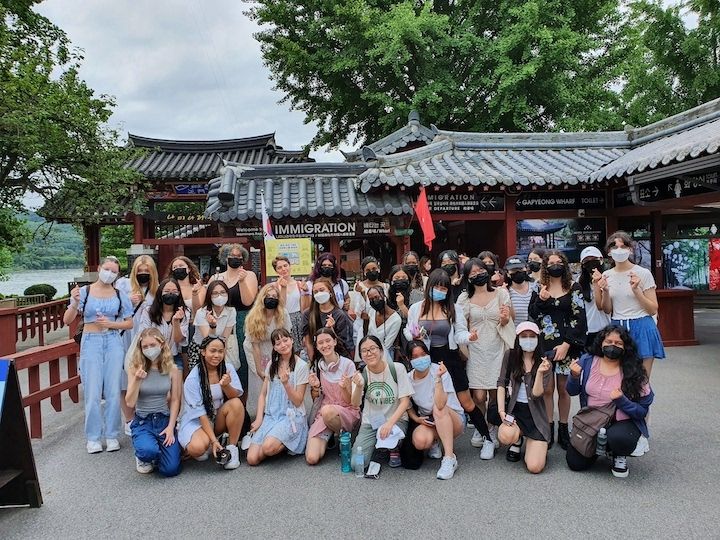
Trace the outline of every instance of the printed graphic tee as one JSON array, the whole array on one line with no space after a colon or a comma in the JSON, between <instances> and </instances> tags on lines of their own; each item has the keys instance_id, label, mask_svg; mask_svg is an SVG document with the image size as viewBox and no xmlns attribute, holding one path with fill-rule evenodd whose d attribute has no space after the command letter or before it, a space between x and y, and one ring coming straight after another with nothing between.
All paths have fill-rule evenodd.
<instances>
[{"instance_id":1,"label":"printed graphic tee","mask_svg":"<svg viewBox=\"0 0 720 540\"><path fill-rule=\"evenodd\" d=\"M393 378L388 364L382 373L377 374L367 369L368 383L365 393L362 423L373 425L376 430L381 417L386 421L391 417L396 410L400 398L412 396L414 392L405 367L399 363L395 363L397 378L397 384ZM404 412L400 419L407 420L407 412Z\"/></svg>"}]
</instances>

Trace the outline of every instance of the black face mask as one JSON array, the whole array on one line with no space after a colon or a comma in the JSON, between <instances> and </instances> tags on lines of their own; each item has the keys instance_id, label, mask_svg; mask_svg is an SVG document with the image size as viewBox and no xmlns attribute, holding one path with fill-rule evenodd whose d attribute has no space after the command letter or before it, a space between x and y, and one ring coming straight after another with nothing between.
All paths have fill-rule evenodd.
<instances>
[{"instance_id":1,"label":"black face mask","mask_svg":"<svg viewBox=\"0 0 720 540\"><path fill-rule=\"evenodd\" d=\"M321 267L319 271L320 275L323 277L327 277L329 278L334 276L335 275L335 271L334 267Z\"/></svg>"},{"instance_id":2,"label":"black face mask","mask_svg":"<svg viewBox=\"0 0 720 540\"><path fill-rule=\"evenodd\" d=\"M278 307L279 303L279 299L270 297L266 297L263 302L266 309L275 309Z\"/></svg>"},{"instance_id":3,"label":"black face mask","mask_svg":"<svg viewBox=\"0 0 720 540\"><path fill-rule=\"evenodd\" d=\"M138 283L142 285L147 285L150 281L150 274L144 273L140 274L137 274L136 277Z\"/></svg>"},{"instance_id":4,"label":"black face mask","mask_svg":"<svg viewBox=\"0 0 720 540\"><path fill-rule=\"evenodd\" d=\"M528 267L531 272L535 273L539 271L541 267L541 263L536 261L528 261Z\"/></svg>"},{"instance_id":5,"label":"black face mask","mask_svg":"<svg viewBox=\"0 0 720 540\"><path fill-rule=\"evenodd\" d=\"M168 306L177 304L179 298L179 294L175 293L164 293L161 297L163 304L168 305Z\"/></svg>"},{"instance_id":6,"label":"black face mask","mask_svg":"<svg viewBox=\"0 0 720 540\"><path fill-rule=\"evenodd\" d=\"M596 268L598 271L602 271L602 267L603 265L601 261L597 260L592 260L583 264L582 266L588 273L592 273Z\"/></svg>"},{"instance_id":7,"label":"black face mask","mask_svg":"<svg viewBox=\"0 0 720 540\"><path fill-rule=\"evenodd\" d=\"M228 257L227 262L228 266L231 268L236 269L241 267L243 263L243 259L238 257Z\"/></svg>"},{"instance_id":8,"label":"black face mask","mask_svg":"<svg viewBox=\"0 0 720 540\"><path fill-rule=\"evenodd\" d=\"M380 276L380 272L376 270L370 270L365 273L366 279L373 282L378 280Z\"/></svg>"},{"instance_id":9,"label":"black face mask","mask_svg":"<svg viewBox=\"0 0 720 540\"><path fill-rule=\"evenodd\" d=\"M370 301L370 305L374 310L379 312L384 310L385 306L385 300L383 299L375 299Z\"/></svg>"},{"instance_id":10,"label":"black face mask","mask_svg":"<svg viewBox=\"0 0 720 540\"><path fill-rule=\"evenodd\" d=\"M409 281L407 280L397 280L392 283L395 289L400 290L405 290L409 288Z\"/></svg>"},{"instance_id":11,"label":"black face mask","mask_svg":"<svg viewBox=\"0 0 720 540\"><path fill-rule=\"evenodd\" d=\"M455 264L447 264L440 267L450 276L452 276L456 274L457 268Z\"/></svg>"},{"instance_id":12,"label":"black face mask","mask_svg":"<svg viewBox=\"0 0 720 540\"><path fill-rule=\"evenodd\" d=\"M526 281L528 276L526 271L517 271L517 272L513 273L510 277L513 282L517 284L520 284Z\"/></svg>"},{"instance_id":13,"label":"black face mask","mask_svg":"<svg viewBox=\"0 0 720 540\"><path fill-rule=\"evenodd\" d=\"M493 264L486 264L485 267L487 271L490 275L493 275L495 273L496 269L495 265Z\"/></svg>"},{"instance_id":14,"label":"black face mask","mask_svg":"<svg viewBox=\"0 0 720 540\"><path fill-rule=\"evenodd\" d=\"M408 265L404 265L403 270L409 275L407 276L413 277L417 274L418 270L418 265L412 264Z\"/></svg>"},{"instance_id":15,"label":"black face mask","mask_svg":"<svg viewBox=\"0 0 720 540\"><path fill-rule=\"evenodd\" d=\"M171 271L174 279L179 280L177 281L183 280L188 277L188 269L186 268L177 268Z\"/></svg>"},{"instance_id":16,"label":"black face mask","mask_svg":"<svg viewBox=\"0 0 720 540\"><path fill-rule=\"evenodd\" d=\"M551 265L547 267L548 274L552 277L557 278L563 276L565 272L565 268L564 265Z\"/></svg>"},{"instance_id":17,"label":"black face mask","mask_svg":"<svg viewBox=\"0 0 720 540\"><path fill-rule=\"evenodd\" d=\"M478 274L469 279L470 283L474 285L475 286L483 286L487 284L489 280L489 274Z\"/></svg>"},{"instance_id":18,"label":"black face mask","mask_svg":"<svg viewBox=\"0 0 720 540\"><path fill-rule=\"evenodd\" d=\"M610 359L615 360L620 359L624 353L624 349L619 347L615 345L610 345L602 347L602 352L604 356Z\"/></svg>"}]
</instances>

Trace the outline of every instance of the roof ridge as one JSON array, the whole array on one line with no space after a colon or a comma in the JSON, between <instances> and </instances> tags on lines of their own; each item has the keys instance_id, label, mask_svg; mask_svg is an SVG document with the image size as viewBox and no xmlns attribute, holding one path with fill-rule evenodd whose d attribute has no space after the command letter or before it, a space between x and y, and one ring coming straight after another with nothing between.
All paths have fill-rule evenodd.
<instances>
[{"instance_id":1,"label":"roof ridge","mask_svg":"<svg viewBox=\"0 0 720 540\"><path fill-rule=\"evenodd\" d=\"M183 152L213 152L224 151L255 146L272 146L281 151L282 147L276 145L275 140L275 132L243 138L208 140L181 140L153 138L128 133L128 142L136 147L153 148L159 148L164 151Z\"/></svg>"}]
</instances>

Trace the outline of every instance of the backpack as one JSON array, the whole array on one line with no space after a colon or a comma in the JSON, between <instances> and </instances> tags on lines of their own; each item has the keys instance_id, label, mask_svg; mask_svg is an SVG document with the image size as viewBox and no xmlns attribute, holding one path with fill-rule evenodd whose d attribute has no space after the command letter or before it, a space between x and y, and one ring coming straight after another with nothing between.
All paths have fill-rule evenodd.
<instances>
[{"instance_id":1,"label":"backpack","mask_svg":"<svg viewBox=\"0 0 720 540\"><path fill-rule=\"evenodd\" d=\"M601 407L584 407L578 411L572 420L571 444L576 451L587 458L596 456L597 435L600 429L608 425L614 416L616 411L616 407L614 403L610 403Z\"/></svg>"}]
</instances>

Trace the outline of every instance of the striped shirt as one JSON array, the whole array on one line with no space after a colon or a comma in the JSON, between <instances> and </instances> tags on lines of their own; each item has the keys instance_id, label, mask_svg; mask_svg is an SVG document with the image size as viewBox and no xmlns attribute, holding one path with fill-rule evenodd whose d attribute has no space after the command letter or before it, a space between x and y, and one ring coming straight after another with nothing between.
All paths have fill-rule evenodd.
<instances>
[{"instance_id":1,"label":"striped shirt","mask_svg":"<svg viewBox=\"0 0 720 540\"><path fill-rule=\"evenodd\" d=\"M515 315L513 320L516 325L528 320L528 308L532 295L533 287L529 285L527 293L523 294L511 287L508 287L511 302Z\"/></svg>"}]
</instances>

